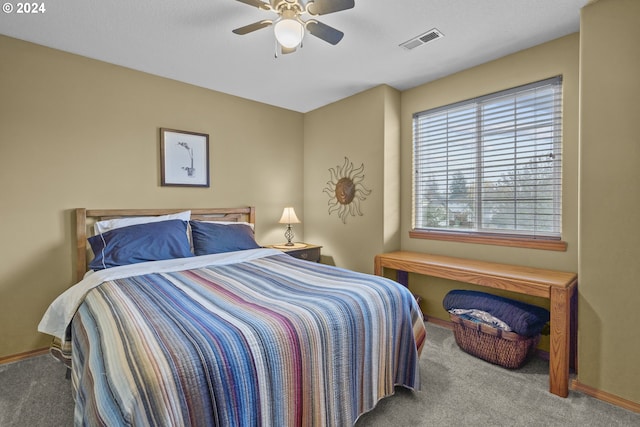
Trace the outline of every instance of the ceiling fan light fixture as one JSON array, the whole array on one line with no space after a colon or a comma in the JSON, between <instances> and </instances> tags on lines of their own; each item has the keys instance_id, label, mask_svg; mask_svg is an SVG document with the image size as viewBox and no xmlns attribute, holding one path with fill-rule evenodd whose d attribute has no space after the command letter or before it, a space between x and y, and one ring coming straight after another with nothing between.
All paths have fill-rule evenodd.
<instances>
[{"instance_id":1,"label":"ceiling fan light fixture","mask_svg":"<svg viewBox=\"0 0 640 427\"><path fill-rule=\"evenodd\" d=\"M279 15L275 20L263 20L231 30L236 34L241 35L248 34L266 27L273 26L274 34L276 41L276 58L278 53L287 54L295 52L301 45L306 32L332 45L336 45L342 40L344 33L315 19L304 20L302 16L307 13L314 16L334 13L353 8L355 4L354 0L235 0L242 3L275 13Z\"/></svg>"},{"instance_id":2,"label":"ceiling fan light fixture","mask_svg":"<svg viewBox=\"0 0 640 427\"><path fill-rule=\"evenodd\" d=\"M274 28L275 37L280 45L286 48L294 48L300 45L304 36L305 29L302 23L295 19L289 18L283 18L275 23Z\"/></svg>"}]
</instances>

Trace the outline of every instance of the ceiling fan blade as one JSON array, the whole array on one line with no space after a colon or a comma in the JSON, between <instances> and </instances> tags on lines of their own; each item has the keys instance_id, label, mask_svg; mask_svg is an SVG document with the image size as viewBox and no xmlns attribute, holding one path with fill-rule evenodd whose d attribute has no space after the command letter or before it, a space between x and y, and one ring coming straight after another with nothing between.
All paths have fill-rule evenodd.
<instances>
[{"instance_id":1,"label":"ceiling fan blade","mask_svg":"<svg viewBox=\"0 0 640 427\"><path fill-rule=\"evenodd\" d=\"M242 3L262 9L267 10L271 10L271 5L262 1L258 0L235 0Z\"/></svg>"},{"instance_id":2,"label":"ceiling fan blade","mask_svg":"<svg viewBox=\"0 0 640 427\"><path fill-rule=\"evenodd\" d=\"M354 7L354 0L312 0L307 5L307 11L312 15L323 15L349 9Z\"/></svg>"},{"instance_id":3,"label":"ceiling fan blade","mask_svg":"<svg viewBox=\"0 0 640 427\"><path fill-rule=\"evenodd\" d=\"M273 21L269 20L263 20L232 30L233 33L240 35L244 35L257 30L267 27L271 25Z\"/></svg>"},{"instance_id":4,"label":"ceiling fan blade","mask_svg":"<svg viewBox=\"0 0 640 427\"><path fill-rule=\"evenodd\" d=\"M334 28L320 22L313 20L311 20L306 22L306 27L311 34L333 45L335 45L341 41L344 35L344 33Z\"/></svg>"}]
</instances>

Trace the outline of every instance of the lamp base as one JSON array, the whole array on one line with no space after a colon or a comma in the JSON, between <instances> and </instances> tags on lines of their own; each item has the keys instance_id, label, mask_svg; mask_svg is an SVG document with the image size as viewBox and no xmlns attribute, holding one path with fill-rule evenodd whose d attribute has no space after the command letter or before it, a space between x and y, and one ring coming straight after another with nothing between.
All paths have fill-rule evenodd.
<instances>
[{"instance_id":1,"label":"lamp base","mask_svg":"<svg viewBox=\"0 0 640 427\"><path fill-rule=\"evenodd\" d=\"M301 243L295 243L291 242L291 244L287 243L273 245L272 247L279 249L298 249L302 248L307 247L307 244Z\"/></svg>"}]
</instances>

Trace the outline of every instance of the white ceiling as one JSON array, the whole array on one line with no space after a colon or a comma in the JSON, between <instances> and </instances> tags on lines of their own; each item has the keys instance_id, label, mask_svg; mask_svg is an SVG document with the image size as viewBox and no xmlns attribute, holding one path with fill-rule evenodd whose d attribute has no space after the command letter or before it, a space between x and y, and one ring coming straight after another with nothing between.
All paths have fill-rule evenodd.
<instances>
[{"instance_id":1,"label":"white ceiling","mask_svg":"<svg viewBox=\"0 0 640 427\"><path fill-rule=\"evenodd\" d=\"M319 21L345 32L343 40L334 46L307 34L302 48L295 53L274 58L275 42L271 27L242 36L231 33L233 29L264 19L271 19L275 14L232 0L66 0L44 1L46 12L37 14L0 13L0 33L46 46L295 111L306 112L381 84L387 84L399 90L405 90L444 76L565 35L579 31L579 12L588 0L356 0L354 9L316 17ZM445 37L411 50L402 49L399 44L436 27Z\"/></svg>"}]
</instances>

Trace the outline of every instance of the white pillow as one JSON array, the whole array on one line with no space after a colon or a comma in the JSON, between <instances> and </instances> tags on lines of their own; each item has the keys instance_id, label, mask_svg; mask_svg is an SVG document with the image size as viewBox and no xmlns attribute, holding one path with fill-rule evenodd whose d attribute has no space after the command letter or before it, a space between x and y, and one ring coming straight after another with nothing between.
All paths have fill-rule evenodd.
<instances>
[{"instance_id":1,"label":"white pillow","mask_svg":"<svg viewBox=\"0 0 640 427\"><path fill-rule=\"evenodd\" d=\"M133 217L118 218L100 221L96 222L94 225L94 231L95 235L104 233L110 230L128 226L177 219L189 222L190 219L191 211L178 212L180 213L157 216Z\"/></svg>"}]
</instances>

